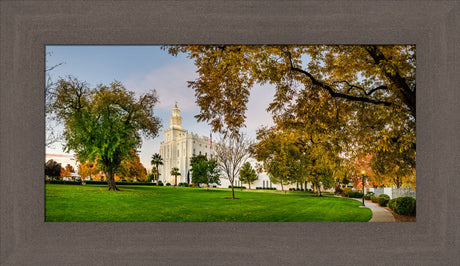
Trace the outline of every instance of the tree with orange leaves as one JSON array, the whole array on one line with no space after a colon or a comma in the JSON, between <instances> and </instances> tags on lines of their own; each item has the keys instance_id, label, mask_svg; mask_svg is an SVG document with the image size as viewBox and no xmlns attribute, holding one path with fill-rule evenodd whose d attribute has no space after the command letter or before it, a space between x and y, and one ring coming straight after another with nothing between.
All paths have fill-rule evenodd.
<instances>
[{"instance_id":1,"label":"tree with orange leaves","mask_svg":"<svg viewBox=\"0 0 460 266\"><path fill-rule=\"evenodd\" d=\"M70 177L72 172L73 174L75 171L73 167L69 164L67 164L64 169L63 167L61 170L61 173L60 174L61 178L66 177Z\"/></svg>"}]
</instances>

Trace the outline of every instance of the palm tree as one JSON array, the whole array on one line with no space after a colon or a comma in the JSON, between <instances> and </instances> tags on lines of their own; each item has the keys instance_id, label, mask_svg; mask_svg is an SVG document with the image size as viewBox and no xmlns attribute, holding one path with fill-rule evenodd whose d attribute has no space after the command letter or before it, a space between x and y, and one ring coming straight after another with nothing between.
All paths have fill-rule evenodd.
<instances>
[{"instance_id":1,"label":"palm tree","mask_svg":"<svg viewBox=\"0 0 460 266\"><path fill-rule=\"evenodd\" d=\"M157 184L158 186L159 172L159 165L163 165L163 160L160 154L156 153L152 155L151 165L155 165L156 166L156 170Z\"/></svg>"},{"instance_id":2,"label":"palm tree","mask_svg":"<svg viewBox=\"0 0 460 266\"><path fill-rule=\"evenodd\" d=\"M179 176L182 174L178 171L180 170L176 167L173 167L171 170L170 174L174 176L175 176L175 186L177 186L177 176Z\"/></svg>"}]
</instances>

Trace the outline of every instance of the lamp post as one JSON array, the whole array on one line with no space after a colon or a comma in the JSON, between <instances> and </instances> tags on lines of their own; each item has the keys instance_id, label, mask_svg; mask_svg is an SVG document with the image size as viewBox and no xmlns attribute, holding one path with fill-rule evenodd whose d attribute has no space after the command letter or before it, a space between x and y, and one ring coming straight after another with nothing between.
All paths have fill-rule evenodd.
<instances>
[{"instance_id":1,"label":"lamp post","mask_svg":"<svg viewBox=\"0 0 460 266\"><path fill-rule=\"evenodd\" d=\"M365 170L363 170L361 171L362 177L362 189L363 193L362 200L362 206L365 206L364 201L364 182L365 172L366 174Z\"/></svg>"}]
</instances>

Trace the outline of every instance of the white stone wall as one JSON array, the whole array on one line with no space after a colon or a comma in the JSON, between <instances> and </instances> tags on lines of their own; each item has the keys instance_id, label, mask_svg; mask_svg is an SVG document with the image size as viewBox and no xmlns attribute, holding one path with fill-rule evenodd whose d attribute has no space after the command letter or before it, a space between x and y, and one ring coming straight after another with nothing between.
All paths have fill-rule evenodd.
<instances>
[{"instance_id":1,"label":"white stone wall","mask_svg":"<svg viewBox=\"0 0 460 266\"><path fill-rule=\"evenodd\" d=\"M374 192L374 195L377 196L384 194L388 195L391 199L400 197L404 197L409 196L415 198L416 198L416 192L414 189L408 188L402 187L404 188L397 188L385 187L383 188L373 188L365 189L366 194L368 192L366 191Z\"/></svg>"}]
</instances>

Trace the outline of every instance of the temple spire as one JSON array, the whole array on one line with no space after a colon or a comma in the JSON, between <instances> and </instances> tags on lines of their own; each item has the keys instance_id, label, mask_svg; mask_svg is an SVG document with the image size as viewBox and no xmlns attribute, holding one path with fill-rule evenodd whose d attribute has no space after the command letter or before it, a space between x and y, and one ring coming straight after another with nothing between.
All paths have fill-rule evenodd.
<instances>
[{"instance_id":1,"label":"temple spire","mask_svg":"<svg viewBox=\"0 0 460 266\"><path fill-rule=\"evenodd\" d=\"M173 129L182 129L182 123L183 119L180 116L180 111L177 105L177 101L176 100L174 108L172 110L172 115L169 119L170 121L170 128Z\"/></svg>"}]
</instances>

